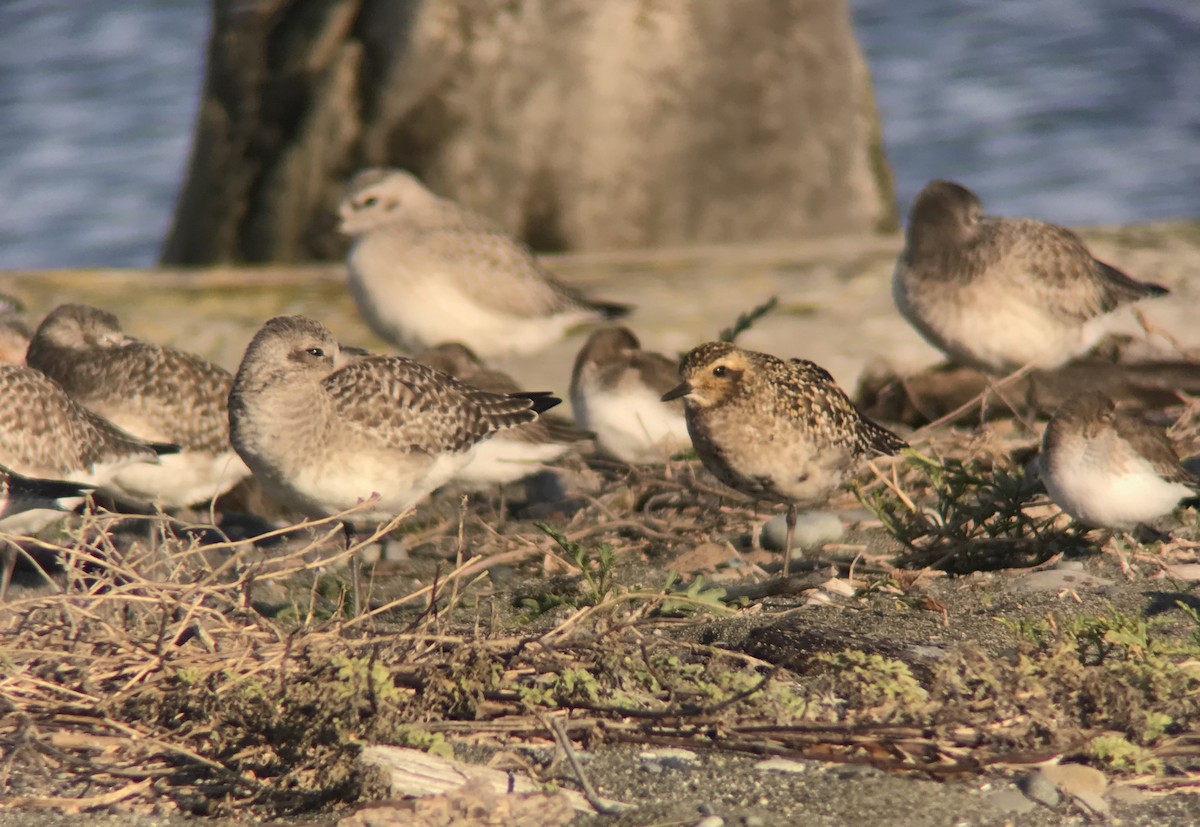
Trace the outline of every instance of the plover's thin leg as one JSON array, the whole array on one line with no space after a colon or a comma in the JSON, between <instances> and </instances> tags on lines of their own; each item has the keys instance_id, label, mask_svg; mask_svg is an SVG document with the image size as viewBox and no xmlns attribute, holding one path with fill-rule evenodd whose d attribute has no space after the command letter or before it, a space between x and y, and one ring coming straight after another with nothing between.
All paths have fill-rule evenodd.
<instances>
[{"instance_id":1,"label":"plover's thin leg","mask_svg":"<svg viewBox=\"0 0 1200 827\"><path fill-rule=\"evenodd\" d=\"M795 503L788 503L785 519L786 527L785 556L783 566L783 575L786 579L790 573L790 566L792 546L797 519L797 509Z\"/></svg>"}]
</instances>

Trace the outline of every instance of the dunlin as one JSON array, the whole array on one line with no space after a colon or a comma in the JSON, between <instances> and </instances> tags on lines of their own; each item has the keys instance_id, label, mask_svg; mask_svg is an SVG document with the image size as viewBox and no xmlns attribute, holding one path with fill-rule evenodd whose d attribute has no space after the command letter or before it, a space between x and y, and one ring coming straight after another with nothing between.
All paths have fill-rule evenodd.
<instances>
[{"instance_id":1,"label":"dunlin","mask_svg":"<svg viewBox=\"0 0 1200 827\"><path fill-rule=\"evenodd\" d=\"M593 331L575 360L570 391L575 421L579 426L596 433L598 449L618 461L633 464L662 463L674 453L691 446L682 401L663 402L661 396L678 384L679 375L676 361L655 352L643 350L638 339L628 328L616 326Z\"/></svg>"},{"instance_id":2,"label":"dunlin","mask_svg":"<svg viewBox=\"0 0 1200 827\"><path fill-rule=\"evenodd\" d=\"M1088 526L1127 531L1171 513L1182 500L1200 493L1200 480L1181 465L1178 455L1163 430L1144 421L1117 411L1112 400L1100 391L1087 391L1068 398L1056 411L1043 434L1039 471L1051 499L1069 515Z\"/></svg>"},{"instance_id":3,"label":"dunlin","mask_svg":"<svg viewBox=\"0 0 1200 827\"><path fill-rule=\"evenodd\" d=\"M574 448L593 439L595 435L577 428L567 419L551 414L544 414L535 421L502 431L478 445L469 464L456 475L455 481L467 488L477 490L516 481L542 470L544 465L558 460ZM505 373L486 367L473 352L460 343L447 343L421 353L415 360L452 376L468 385L497 394L512 394L521 392L518 384Z\"/></svg>"},{"instance_id":4,"label":"dunlin","mask_svg":"<svg viewBox=\"0 0 1200 827\"><path fill-rule=\"evenodd\" d=\"M874 456L894 454L907 446L901 438L863 416L825 370L812 362L800 359L785 360L720 341L697 346L683 357L678 371L683 382L663 396L664 400L684 398L689 432L700 460L723 484L752 497L787 504L784 574L788 574L797 509L820 505L855 473L863 461Z\"/></svg>"},{"instance_id":5,"label":"dunlin","mask_svg":"<svg viewBox=\"0 0 1200 827\"><path fill-rule=\"evenodd\" d=\"M897 308L921 335L955 361L991 372L1007 372L1028 364L1038 368L1054 368L1087 351L1104 331L1102 317L1119 307L1142 298L1167 294L1167 287L1136 281L1118 269L1094 259L1078 236L1065 228L1034 220L983 215L979 198L965 186L936 180L926 186L911 205L905 246L893 274L893 294Z\"/></svg>"},{"instance_id":6,"label":"dunlin","mask_svg":"<svg viewBox=\"0 0 1200 827\"><path fill-rule=\"evenodd\" d=\"M590 301L552 278L529 249L483 217L431 192L413 176L401 170L370 168L355 175L339 208L342 232L354 238L348 258L350 290L365 321L380 337L402 348L418 350L449 341L461 341L484 359L505 353L527 353L545 348L581 323L625 315L627 307Z\"/></svg>"},{"instance_id":7,"label":"dunlin","mask_svg":"<svg viewBox=\"0 0 1200 827\"><path fill-rule=\"evenodd\" d=\"M352 360L340 360L338 340L320 323L302 316L272 318L258 331L246 350L229 400L232 443L271 496L295 510L314 517L331 516L370 499L374 503L354 517L358 522L392 519L453 478L472 458L472 448L495 432L528 423L561 401L546 394L494 394L469 386L444 373L403 357L358 355Z\"/></svg>"},{"instance_id":8,"label":"dunlin","mask_svg":"<svg viewBox=\"0 0 1200 827\"><path fill-rule=\"evenodd\" d=\"M156 502L165 507L178 508L211 501L249 474L249 470L233 450L229 439L227 406L233 376L227 371L195 355L168 347L162 347L126 336L116 316L91 306L65 303L51 312L36 329L28 349L27 362L60 384L75 401L141 439L179 445L180 453L164 458L160 465L133 465L118 471L113 485L135 499Z\"/></svg>"}]
</instances>

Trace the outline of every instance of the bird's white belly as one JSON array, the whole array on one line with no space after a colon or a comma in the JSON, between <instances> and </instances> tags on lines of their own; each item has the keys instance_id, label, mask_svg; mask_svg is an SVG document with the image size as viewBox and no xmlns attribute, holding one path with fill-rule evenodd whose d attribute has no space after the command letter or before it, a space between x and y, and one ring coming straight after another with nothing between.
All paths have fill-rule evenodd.
<instances>
[{"instance_id":1,"label":"bird's white belly","mask_svg":"<svg viewBox=\"0 0 1200 827\"><path fill-rule=\"evenodd\" d=\"M506 440L499 436L494 436L474 446L470 454L470 460L454 477L455 481L470 489L476 489L513 482L538 471L541 466L559 458L569 450L570 446L562 443L533 443L516 440Z\"/></svg>"},{"instance_id":2,"label":"bird's white belly","mask_svg":"<svg viewBox=\"0 0 1200 827\"><path fill-rule=\"evenodd\" d=\"M980 366L995 372L1007 372L1028 364L1038 368L1056 367L1084 352L1096 342L1105 329L1104 319L1094 319L1084 324L1074 319L1057 317L1033 301L1009 290L970 287L933 290L917 295L909 291L899 278L893 283L897 308L924 337L956 361Z\"/></svg>"},{"instance_id":3,"label":"bird's white belly","mask_svg":"<svg viewBox=\"0 0 1200 827\"><path fill-rule=\"evenodd\" d=\"M427 274L409 277L393 262L395 279L388 283L366 283L359 267L355 267L352 258L350 287L362 314L379 335L396 344L413 349L422 349L453 341L461 342L482 358L512 353L526 353L541 350L564 336L569 329L590 318L592 314L585 310L574 310L549 316L516 316L487 306L457 287L449 275Z\"/></svg>"},{"instance_id":4,"label":"bird's white belly","mask_svg":"<svg viewBox=\"0 0 1200 827\"><path fill-rule=\"evenodd\" d=\"M1147 523L1169 514L1183 498L1193 495L1191 489L1182 484L1165 480L1148 467L1130 469L1117 473L1088 460L1084 451L1063 449L1056 454L1051 472L1042 474L1047 491L1053 501L1074 518L1088 525L1113 529L1130 529L1141 523Z\"/></svg>"},{"instance_id":5,"label":"bird's white belly","mask_svg":"<svg viewBox=\"0 0 1200 827\"><path fill-rule=\"evenodd\" d=\"M576 423L579 427L596 433L598 446L603 452L622 462L633 464L664 462L675 452L688 448L691 444L685 417L668 409L653 392L646 390L627 392L589 389L575 395L573 406Z\"/></svg>"},{"instance_id":6,"label":"bird's white belly","mask_svg":"<svg viewBox=\"0 0 1200 827\"><path fill-rule=\"evenodd\" d=\"M202 452L187 451L177 454L160 457L160 464L144 463L135 464L119 470L113 480L114 486L133 498L158 503L167 508L178 508L208 502L224 493L250 473L249 467L231 450L218 455Z\"/></svg>"}]
</instances>

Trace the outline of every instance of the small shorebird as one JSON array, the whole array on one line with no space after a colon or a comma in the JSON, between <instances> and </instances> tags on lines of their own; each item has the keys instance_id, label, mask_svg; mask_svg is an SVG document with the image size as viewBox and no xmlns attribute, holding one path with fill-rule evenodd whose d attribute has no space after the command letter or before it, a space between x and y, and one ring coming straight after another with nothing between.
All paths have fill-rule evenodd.
<instances>
[{"instance_id":1,"label":"small shorebird","mask_svg":"<svg viewBox=\"0 0 1200 827\"><path fill-rule=\"evenodd\" d=\"M371 168L359 172L352 180L339 208L342 232L354 239L348 258L350 290L363 318L380 337L400 347L414 351L449 341L461 341L484 359L506 353L526 353L544 349L579 324L625 315L629 307L591 301L554 280L529 249L483 217L434 194L409 173L395 169Z\"/></svg>"},{"instance_id":2,"label":"small shorebird","mask_svg":"<svg viewBox=\"0 0 1200 827\"><path fill-rule=\"evenodd\" d=\"M514 482L542 470L544 465L559 459L576 447L593 439L594 434L577 428L567 419L551 413L539 416L536 421L498 432L491 438L477 445L469 464L456 474L454 481L472 490ZM504 372L487 368L471 350L459 343L445 343L415 356L415 360L450 375L462 382L488 392L507 395L520 393L520 386Z\"/></svg>"},{"instance_id":3,"label":"small shorebird","mask_svg":"<svg viewBox=\"0 0 1200 827\"><path fill-rule=\"evenodd\" d=\"M291 508L312 517L326 517L345 511L377 495L370 509L356 515L355 520L381 522L395 517L450 480L472 460L472 449L495 432L535 421L538 415L561 401L545 393L497 394L480 390L432 368L403 357L354 354L352 359L341 358L337 339L320 323L302 316L276 317L265 323L248 346L234 382L229 409L233 445L270 495Z\"/></svg>"},{"instance_id":4,"label":"small shorebird","mask_svg":"<svg viewBox=\"0 0 1200 827\"><path fill-rule=\"evenodd\" d=\"M673 454L691 446L683 405L681 401L663 402L662 395L677 385L679 377L676 361L655 352L643 350L637 337L627 327L615 326L594 331L577 354L569 390L576 424L595 433L600 451L616 460L630 464L662 463Z\"/></svg>"},{"instance_id":5,"label":"small shorebird","mask_svg":"<svg viewBox=\"0 0 1200 827\"><path fill-rule=\"evenodd\" d=\"M1054 368L1087 351L1103 332L1103 317L1119 307L1142 298L1167 294L1164 286L1136 281L1120 270L1093 258L1078 236L1061 226L1028 219L985 216L976 194L955 182L933 181L920 192L910 210L905 246L893 274L893 296L898 310L923 337L957 362L993 373L1005 373L1028 364L1038 368Z\"/></svg>"},{"instance_id":6,"label":"small shorebird","mask_svg":"<svg viewBox=\"0 0 1200 827\"><path fill-rule=\"evenodd\" d=\"M234 451L229 439L228 397L233 377L228 371L192 354L127 337L115 315L87 305L64 304L51 311L36 329L28 349L27 363L59 383L75 401L139 438L179 445L180 453L164 458L160 465L132 465L117 472L113 484L128 496L174 509L211 501L251 473Z\"/></svg>"},{"instance_id":7,"label":"small shorebird","mask_svg":"<svg viewBox=\"0 0 1200 827\"><path fill-rule=\"evenodd\" d=\"M825 369L809 361L795 358L789 361L722 342L713 342L698 346L684 356L678 370L683 382L663 396L664 400L684 398L690 436L701 461L722 483L750 497L783 503L787 505L784 575L788 574L798 507L807 509L822 503L855 473L864 460L881 455L893 455L908 446L902 439L862 415Z\"/></svg>"},{"instance_id":8,"label":"small shorebird","mask_svg":"<svg viewBox=\"0 0 1200 827\"><path fill-rule=\"evenodd\" d=\"M1070 516L1086 525L1113 530L1130 530L1171 513L1182 500L1200 494L1200 479L1184 468L1164 431L1142 420L1118 412L1112 400L1100 391L1086 391L1070 397L1059 407L1045 429L1038 463L1041 476L1051 499Z\"/></svg>"},{"instance_id":9,"label":"small shorebird","mask_svg":"<svg viewBox=\"0 0 1200 827\"><path fill-rule=\"evenodd\" d=\"M121 469L135 464L158 463L160 454L167 455L178 449L174 446L142 442L74 402L59 385L38 371L23 365L0 364L0 463L11 471L32 477L81 484L86 488L108 485ZM6 534L33 534L62 516L61 511L78 503L59 499L54 506L28 508L5 516L0 526ZM5 584L15 561L14 557L6 562Z\"/></svg>"}]
</instances>

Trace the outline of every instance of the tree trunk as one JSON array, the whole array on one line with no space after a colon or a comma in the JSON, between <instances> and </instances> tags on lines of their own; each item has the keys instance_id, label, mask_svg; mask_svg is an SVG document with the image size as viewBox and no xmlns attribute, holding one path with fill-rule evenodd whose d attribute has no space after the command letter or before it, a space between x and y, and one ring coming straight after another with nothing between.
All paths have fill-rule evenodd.
<instances>
[{"instance_id":1,"label":"tree trunk","mask_svg":"<svg viewBox=\"0 0 1200 827\"><path fill-rule=\"evenodd\" d=\"M164 263L256 262L340 258L346 248L333 219L342 184L361 166L382 165L409 168L436 191L477 209L542 250L589 250L772 239L895 227L893 194L867 69L852 34L845 0L240 0L214 0L214 23L190 169L162 255Z\"/></svg>"}]
</instances>

